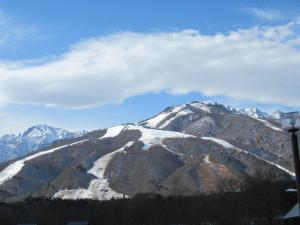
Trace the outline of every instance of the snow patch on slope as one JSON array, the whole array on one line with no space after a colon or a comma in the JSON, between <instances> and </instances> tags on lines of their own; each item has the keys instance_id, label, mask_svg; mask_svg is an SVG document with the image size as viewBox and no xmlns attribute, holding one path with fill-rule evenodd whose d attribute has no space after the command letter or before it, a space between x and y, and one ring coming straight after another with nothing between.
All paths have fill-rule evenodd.
<instances>
[{"instance_id":1,"label":"snow patch on slope","mask_svg":"<svg viewBox=\"0 0 300 225\"><path fill-rule=\"evenodd\" d=\"M125 149L133 145L135 142L129 142L119 149L105 155L101 157L101 158L94 162L93 167L86 172L98 178L91 180L88 188L86 189L81 188L77 189L69 190L61 190L57 192L53 195L53 198L70 199L89 199L108 200L114 198L119 198L126 197L122 194L116 192L110 188L108 180L104 178L105 172L109 163L116 154L120 152L124 152Z\"/></svg>"},{"instance_id":2,"label":"snow patch on slope","mask_svg":"<svg viewBox=\"0 0 300 225\"><path fill-rule=\"evenodd\" d=\"M10 164L4 169L0 172L0 185L13 178L17 173L21 171L21 170L24 166L26 161L28 161L38 157L44 155L51 153L64 148L70 146L76 145L85 141L87 139L83 140L66 145L65 145L55 148L37 153L24 158L24 159L19 160Z\"/></svg>"},{"instance_id":3,"label":"snow patch on slope","mask_svg":"<svg viewBox=\"0 0 300 225\"><path fill-rule=\"evenodd\" d=\"M118 126L107 129L107 131L105 135L99 138L101 139L110 137L114 137L118 135L123 131L130 130L137 130L141 132L141 136L138 140L144 143L144 147L143 149L145 150L152 146L157 145L162 145L162 140L166 138L185 138L192 137L196 138L196 136L191 135L178 132L162 130L150 128L138 125L121 125L123 126Z\"/></svg>"},{"instance_id":4,"label":"snow patch on slope","mask_svg":"<svg viewBox=\"0 0 300 225\"><path fill-rule=\"evenodd\" d=\"M125 126L122 125L113 127L107 129L105 135L104 135L98 139L109 138L114 137L120 134L120 132L125 128L123 127Z\"/></svg>"},{"instance_id":5,"label":"snow patch on slope","mask_svg":"<svg viewBox=\"0 0 300 225\"><path fill-rule=\"evenodd\" d=\"M224 140L212 137L200 137L204 140L208 140L216 143L224 147L225 148L229 148L234 149L241 152L252 155L257 158L271 165L275 166L281 170L292 176L295 176L295 173L283 167L282 166L275 163L267 160L261 157L247 151L234 146L226 141Z\"/></svg>"},{"instance_id":6,"label":"snow patch on slope","mask_svg":"<svg viewBox=\"0 0 300 225\"><path fill-rule=\"evenodd\" d=\"M187 138L191 137L196 138L196 136L191 135L177 132L169 131L154 129L147 128L140 126L128 125L130 126L127 126L123 129L130 130L139 130L141 133L142 134L138 141L140 141L144 143L144 150L146 150L150 147L156 145L162 145L162 140L166 138Z\"/></svg>"},{"instance_id":7,"label":"snow patch on slope","mask_svg":"<svg viewBox=\"0 0 300 225\"><path fill-rule=\"evenodd\" d=\"M204 162L210 164L211 162L209 156L210 155L205 155L204 160Z\"/></svg>"},{"instance_id":8,"label":"snow patch on slope","mask_svg":"<svg viewBox=\"0 0 300 225\"><path fill-rule=\"evenodd\" d=\"M178 112L178 114L177 112L175 116L167 120L157 128L161 129L165 128L168 125L174 120L179 117L182 116L188 115L194 113L194 112L189 109L185 109L181 111Z\"/></svg>"},{"instance_id":9,"label":"snow patch on slope","mask_svg":"<svg viewBox=\"0 0 300 225\"><path fill-rule=\"evenodd\" d=\"M149 127L156 128L157 128L158 124L162 122L164 120L170 115L173 113L179 112L183 107L184 109L184 106L177 106L175 107L171 110L167 112L163 112L150 119L146 121L145 125Z\"/></svg>"},{"instance_id":10,"label":"snow patch on slope","mask_svg":"<svg viewBox=\"0 0 300 225\"><path fill-rule=\"evenodd\" d=\"M189 104L193 107L203 111L207 113L211 113L211 110L209 106L208 105L209 103L198 102L194 102L194 103Z\"/></svg>"},{"instance_id":11,"label":"snow patch on slope","mask_svg":"<svg viewBox=\"0 0 300 225\"><path fill-rule=\"evenodd\" d=\"M108 164L111 160L118 152L122 152L127 148L133 145L135 143L131 141L119 149L105 155L96 161L94 163L93 167L89 170L86 172L93 175L99 178L103 178L104 177L104 173L108 165Z\"/></svg>"},{"instance_id":12,"label":"snow patch on slope","mask_svg":"<svg viewBox=\"0 0 300 225\"><path fill-rule=\"evenodd\" d=\"M183 105L174 107L170 110L166 112L163 112L148 120L144 122L143 122L139 124L143 124L148 127L155 128L159 128L161 129L167 126L171 121L180 116L182 116L194 113L194 112L189 109L186 109L186 104ZM173 114L175 115L167 120L166 120L171 114ZM166 121L162 124L161 124L165 119Z\"/></svg>"},{"instance_id":13,"label":"snow patch on slope","mask_svg":"<svg viewBox=\"0 0 300 225\"><path fill-rule=\"evenodd\" d=\"M256 119L259 121L263 123L264 124L266 124L264 125L276 131L281 131L282 132L285 130L281 130L283 129L277 127L271 123L265 120L261 119Z\"/></svg>"},{"instance_id":14,"label":"snow patch on slope","mask_svg":"<svg viewBox=\"0 0 300 225\"><path fill-rule=\"evenodd\" d=\"M226 141L221 139L220 139L212 137L201 137L201 139L211 141L216 143L224 147L225 148L233 148L235 147Z\"/></svg>"}]
</instances>

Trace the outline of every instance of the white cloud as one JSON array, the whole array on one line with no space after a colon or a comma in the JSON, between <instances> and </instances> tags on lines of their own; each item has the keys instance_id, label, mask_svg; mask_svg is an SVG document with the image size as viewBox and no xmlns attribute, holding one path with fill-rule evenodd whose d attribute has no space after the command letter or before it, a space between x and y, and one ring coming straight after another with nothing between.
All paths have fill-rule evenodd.
<instances>
[{"instance_id":1,"label":"white cloud","mask_svg":"<svg viewBox=\"0 0 300 225\"><path fill-rule=\"evenodd\" d=\"M283 19L284 17L282 13L280 11L272 9L265 9L251 8L247 8L245 11L261 19L268 20L273 21L271 20L276 20Z\"/></svg>"},{"instance_id":2,"label":"white cloud","mask_svg":"<svg viewBox=\"0 0 300 225\"><path fill-rule=\"evenodd\" d=\"M199 91L208 96L223 95L237 99L246 99L264 103L276 103L300 108L300 53L297 48L299 38L296 31L300 26L296 20L285 25L270 27L255 27L251 29L233 31L226 34L204 35L194 30L187 30L169 33L137 33L127 32L114 34L104 37L89 39L72 46L69 51L48 62L37 65L28 64L24 62L6 62L0 63L0 104L12 103L35 104L75 108L89 107L120 102L129 97L154 92L167 91L177 94Z\"/></svg>"}]
</instances>

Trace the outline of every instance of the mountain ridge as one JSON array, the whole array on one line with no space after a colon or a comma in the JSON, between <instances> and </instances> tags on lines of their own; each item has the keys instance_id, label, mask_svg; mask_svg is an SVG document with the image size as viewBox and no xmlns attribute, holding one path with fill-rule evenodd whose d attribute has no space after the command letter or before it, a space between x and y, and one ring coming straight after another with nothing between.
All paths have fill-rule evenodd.
<instances>
[{"instance_id":1,"label":"mountain ridge","mask_svg":"<svg viewBox=\"0 0 300 225\"><path fill-rule=\"evenodd\" d=\"M231 113L247 116L257 120L261 119L270 120L278 124L280 117L281 111L277 110L273 114L269 115L268 113L262 111L255 107L249 108L235 108L228 105L225 105L214 102L205 102L195 101L185 104L172 106L166 108L161 112L147 119L141 121L136 124L145 125L149 127L161 129L169 123L171 119L175 114L178 116L184 116L188 114L192 114L191 107L202 111L207 113L211 113L210 107L220 107L227 111ZM169 120L165 120L163 124L162 122L163 118L168 118ZM280 130L279 126L276 127ZM272 125L269 123L270 127Z\"/></svg>"},{"instance_id":2,"label":"mountain ridge","mask_svg":"<svg viewBox=\"0 0 300 225\"><path fill-rule=\"evenodd\" d=\"M56 128L43 124L38 124L40 125L35 125L27 129L22 133L16 134L18 135L12 134L7 134L0 137L0 162L2 162L15 159L16 158L24 156L32 152L40 150L48 146L54 142L54 141L73 138L79 137L85 133L85 131L75 132L70 132L61 128Z\"/></svg>"},{"instance_id":3,"label":"mountain ridge","mask_svg":"<svg viewBox=\"0 0 300 225\"><path fill-rule=\"evenodd\" d=\"M174 194L174 184L181 194L193 194L201 192L213 192L221 190L226 182L232 182L236 189L249 177L255 177L262 173L272 173L272 179L288 179L293 176L292 157L290 151L290 141L288 135L281 129L278 121L256 109L240 112L231 107L218 104L191 102L193 103L169 107L160 113L150 118L134 124L126 124L88 133L77 139L70 139L49 147L43 151L38 152L0 167L0 198L10 201L24 198L28 193L33 197L41 197L71 199L88 198L102 200L126 196L130 197L140 193L156 193L164 195Z\"/></svg>"}]
</instances>

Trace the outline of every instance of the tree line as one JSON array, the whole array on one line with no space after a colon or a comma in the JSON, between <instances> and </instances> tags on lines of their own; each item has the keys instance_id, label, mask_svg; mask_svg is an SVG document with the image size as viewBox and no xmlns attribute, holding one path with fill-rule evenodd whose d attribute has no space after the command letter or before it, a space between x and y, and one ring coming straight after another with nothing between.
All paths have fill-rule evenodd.
<instances>
[{"instance_id":1,"label":"tree line","mask_svg":"<svg viewBox=\"0 0 300 225\"><path fill-rule=\"evenodd\" d=\"M296 202L296 197L286 193L285 190L293 186L294 182L280 181L273 181L269 179L252 179L247 180L246 185L239 187L237 192L236 184L224 181L217 193L213 193L199 194L191 196L179 195L163 196L152 194L139 194L130 199L113 199L108 201L80 200L75 201L54 199L35 199L29 198L22 202L10 203L0 203L0 225L15 225L19 223L37 223L40 225L64 225L69 221L88 220L91 225L237 225L241 224L245 225L250 224L268 225L283 224L279 217L287 212Z\"/></svg>"}]
</instances>

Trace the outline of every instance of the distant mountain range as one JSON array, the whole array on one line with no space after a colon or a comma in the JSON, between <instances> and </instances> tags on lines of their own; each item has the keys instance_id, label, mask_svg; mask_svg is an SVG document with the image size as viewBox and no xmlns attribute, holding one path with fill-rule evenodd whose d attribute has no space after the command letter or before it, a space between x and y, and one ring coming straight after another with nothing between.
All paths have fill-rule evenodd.
<instances>
[{"instance_id":1,"label":"distant mountain range","mask_svg":"<svg viewBox=\"0 0 300 225\"><path fill-rule=\"evenodd\" d=\"M32 152L40 150L50 145L55 141L65 139L75 138L83 135L84 133L83 131L77 132L70 132L63 129L57 128L52 127L47 125L37 125L27 129L24 133L16 135L12 134L8 134L0 137L0 162L2 162L24 156Z\"/></svg>"},{"instance_id":2,"label":"distant mountain range","mask_svg":"<svg viewBox=\"0 0 300 225\"><path fill-rule=\"evenodd\" d=\"M91 132L79 137L57 141L43 150L9 162L0 164L0 199L11 201L23 199L27 196L72 199L79 199L86 198L99 200L129 196L133 196L138 193L156 193L161 195L206 193L231 189L238 190L239 186L248 178L267 174L273 179L289 179L293 174L292 159L289 135L280 128L279 119L280 112L269 115L255 108L249 109L237 109L215 103L193 102L192 103L169 107L153 117L134 124L127 124Z\"/></svg>"}]
</instances>

